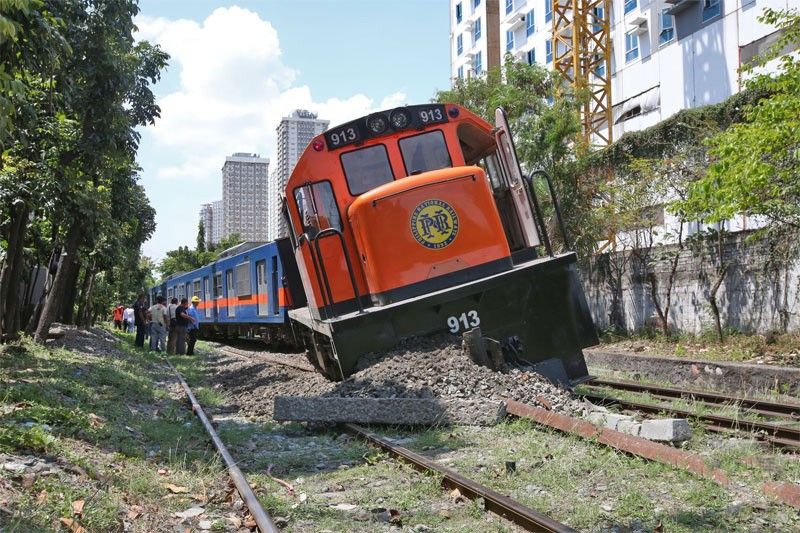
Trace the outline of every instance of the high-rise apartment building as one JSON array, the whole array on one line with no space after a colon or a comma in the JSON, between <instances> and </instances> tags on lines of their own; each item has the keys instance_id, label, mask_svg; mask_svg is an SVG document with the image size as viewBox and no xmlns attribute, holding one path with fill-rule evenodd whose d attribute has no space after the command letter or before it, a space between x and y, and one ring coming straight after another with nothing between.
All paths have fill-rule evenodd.
<instances>
[{"instance_id":1,"label":"high-rise apartment building","mask_svg":"<svg viewBox=\"0 0 800 533\"><path fill-rule=\"evenodd\" d=\"M500 48L500 0L451 0L450 23L451 64L452 78L465 78L484 73L486 70L500 65L502 56Z\"/></svg>"},{"instance_id":2,"label":"high-rise apartment building","mask_svg":"<svg viewBox=\"0 0 800 533\"><path fill-rule=\"evenodd\" d=\"M277 139L275 165L269 179L269 209L269 241L284 237L288 234L285 221L281 213L280 198L283 192L287 181L298 159L313 138L326 130L330 121L318 119L317 114L304 110L297 109L288 117L284 117L276 129Z\"/></svg>"},{"instance_id":3,"label":"high-rise apartment building","mask_svg":"<svg viewBox=\"0 0 800 533\"><path fill-rule=\"evenodd\" d=\"M210 203L201 205L200 214L200 218L203 222L204 230L204 239L206 247L216 246L222 240L224 219L223 216L223 202L220 200Z\"/></svg>"},{"instance_id":4,"label":"high-rise apartment building","mask_svg":"<svg viewBox=\"0 0 800 533\"><path fill-rule=\"evenodd\" d=\"M717 103L741 90L739 67L775 40L776 29L756 21L765 7L780 8L800 7L800 0L611 0L610 27L612 45L611 84L613 139L618 139L624 132L643 129L667 118L682 109ZM558 55L553 48L553 1L564 3L568 0L501 0L497 28L502 56L510 52L516 60L553 68L553 58ZM481 41L475 38L476 20L481 17L481 32L488 31L482 19L483 0L451 0L451 74L453 79L477 73L474 56L478 52L469 46Z\"/></svg>"},{"instance_id":5,"label":"high-rise apartment building","mask_svg":"<svg viewBox=\"0 0 800 533\"><path fill-rule=\"evenodd\" d=\"M235 153L231 156L227 157L222 168L223 194L222 204L223 218L223 237L238 233L245 241L268 241L268 214L267 196L269 159L260 157L256 154L244 153Z\"/></svg>"}]
</instances>

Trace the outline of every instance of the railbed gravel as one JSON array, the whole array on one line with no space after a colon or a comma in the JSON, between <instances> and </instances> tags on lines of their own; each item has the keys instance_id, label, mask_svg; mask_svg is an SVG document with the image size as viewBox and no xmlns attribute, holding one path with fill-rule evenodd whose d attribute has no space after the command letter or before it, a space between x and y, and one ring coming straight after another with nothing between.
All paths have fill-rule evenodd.
<instances>
[{"instance_id":1,"label":"railbed gravel","mask_svg":"<svg viewBox=\"0 0 800 533\"><path fill-rule=\"evenodd\" d=\"M217 352L210 358L209 365L217 374L212 380L225 388L235 399L240 409L252 416L271 418L274 398L278 396L318 396L384 398L419 398L515 400L577 417L586 411L586 404L567 391L552 384L539 375L522 367L508 367L499 372L475 364L462 351L460 341L446 335L430 337L406 339L396 349L382 353L368 354L359 361L358 370L346 380L337 383L329 381L321 375L254 359L249 360Z\"/></svg>"}]
</instances>

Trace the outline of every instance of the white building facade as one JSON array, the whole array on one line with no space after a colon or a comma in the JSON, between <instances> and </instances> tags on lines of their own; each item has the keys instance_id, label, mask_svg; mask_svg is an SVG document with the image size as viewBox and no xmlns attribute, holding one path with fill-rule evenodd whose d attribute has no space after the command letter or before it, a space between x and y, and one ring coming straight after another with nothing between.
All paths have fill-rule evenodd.
<instances>
[{"instance_id":1,"label":"white building facade","mask_svg":"<svg viewBox=\"0 0 800 533\"><path fill-rule=\"evenodd\" d=\"M500 51L500 30L499 21L501 0L451 0L450 21L451 78L466 78L484 73L486 70L500 65L502 55Z\"/></svg>"},{"instance_id":2,"label":"white building facade","mask_svg":"<svg viewBox=\"0 0 800 533\"><path fill-rule=\"evenodd\" d=\"M222 168L223 195L222 204L223 221L222 236L238 234L246 241L268 241L268 215L267 194L269 159L260 157L256 154L246 153L237 153L227 157Z\"/></svg>"},{"instance_id":3,"label":"white building facade","mask_svg":"<svg viewBox=\"0 0 800 533\"><path fill-rule=\"evenodd\" d=\"M742 85L738 69L742 64L767 47L775 38L775 28L759 23L757 18L765 8L783 9L800 7L800 0L613 0L610 21L612 42L611 87L613 114L613 138L617 139L627 131L639 130L655 124L683 109L717 103L740 91ZM554 56L552 34L553 0L500 0L499 27L501 56L509 51L517 60L552 68ZM473 21L484 17L485 0L467 0L450 0L451 30L451 77L456 80L478 48L467 48L467 42L473 43L464 32L475 27ZM455 24L459 10L462 14L460 23ZM478 51L484 56L489 52L482 48ZM459 54L459 34L463 46Z\"/></svg>"},{"instance_id":4,"label":"white building facade","mask_svg":"<svg viewBox=\"0 0 800 533\"><path fill-rule=\"evenodd\" d=\"M220 243L223 237L223 226L224 222L223 213L223 202L220 200L206 204L202 204L200 211L200 218L203 222L204 228L204 238L206 247L212 247Z\"/></svg>"},{"instance_id":5,"label":"white building facade","mask_svg":"<svg viewBox=\"0 0 800 533\"><path fill-rule=\"evenodd\" d=\"M280 200L289 177L302 153L313 138L322 133L328 128L330 121L319 119L317 114L304 110L297 109L288 117L284 117L276 129L277 135L275 162L273 170L269 177L268 200L268 240L274 240L288 235L286 224L281 212Z\"/></svg>"}]
</instances>

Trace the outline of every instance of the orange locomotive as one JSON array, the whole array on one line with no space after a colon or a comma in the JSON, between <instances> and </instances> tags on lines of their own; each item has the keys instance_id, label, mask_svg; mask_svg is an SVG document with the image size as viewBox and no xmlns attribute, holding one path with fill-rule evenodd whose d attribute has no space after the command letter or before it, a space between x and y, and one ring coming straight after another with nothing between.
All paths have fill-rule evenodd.
<instances>
[{"instance_id":1,"label":"orange locomotive","mask_svg":"<svg viewBox=\"0 0 800 533\"><path fill-rule=\"evenodd\" d=\"M375 113L331 129L311 141L286 184L283 207L309 306L289 311L293 320L300 323L311 345L311 360L328 376L339 379L352 373L361 354L393 348L403 338L449 331L455 335L479 326L483 334L501 343L505 355L539 364L539 370L555 379L578 381L588 376L581 349L598 342L575 266L575 253L553 254L531 179L521 174L503 110L498 110L496 127L456 104L426 104Z\"/></svg>"}]
</instances>

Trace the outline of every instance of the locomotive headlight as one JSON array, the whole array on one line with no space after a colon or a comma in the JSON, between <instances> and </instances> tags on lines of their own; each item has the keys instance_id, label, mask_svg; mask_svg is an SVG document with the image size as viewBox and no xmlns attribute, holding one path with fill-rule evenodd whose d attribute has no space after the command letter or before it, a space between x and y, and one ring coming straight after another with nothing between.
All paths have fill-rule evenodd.
<instances>
[{"instance_id":1,"label":"locomotive headlight","mask_svg":"<svg viewBox=\"0 0 800 533\"><path fill-rule=\"evenodd\" d=\"M407 111L403 109L397 109L391 113L390 119L392 126L395 130L399 130L408 127L411 121L411 117Z\"/></svg>"},{"instance_id":2,"label":"locomotive headlight","mask_svg":"<svg viewBox=\"0 0 800 533\"><path fill-rule=\"evenodd\" d=\"M387 119L384 115L380 114L376 114L367 118L367 125L369 130L374 134L378 135L382 133L387 129L388 125Z\"/></svg>"}]
</instances>

